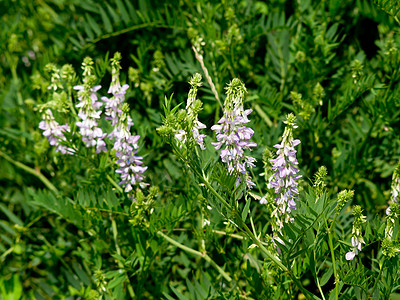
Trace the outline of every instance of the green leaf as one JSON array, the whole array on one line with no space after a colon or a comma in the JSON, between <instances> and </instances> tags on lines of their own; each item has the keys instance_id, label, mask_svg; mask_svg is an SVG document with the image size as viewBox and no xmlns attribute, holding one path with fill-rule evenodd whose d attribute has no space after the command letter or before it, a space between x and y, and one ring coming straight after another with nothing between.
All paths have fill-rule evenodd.
<instances>
[{"instance_id":1,"label":"green leaf","mask_svg":"<svg viewBox=\"0 0 400 300\"><path fill-rule=\"evenodd\" d=\"M78 263L74 261L72 264L72 266L77 275L81 281L82 282L83 282L85 286L89 286L91 285L91 281L87 274L86 274L82 268Z\"/></svg>"},{"instance_id":2,"label":"green leaf","mask_svg":"<svg viewBox=\"0 0 400 300\"><path fill-rule=\"evenodd\" d=\"M108 287L109 289L113 289L121 285L122 285L126 278L126 275L124 271L120 272L121 271L117 271L115 274L115 277L108 283Z\"/></svg>"},{"instance_id":3,"label":"green leaf","mask_svg":"<svg viewBox=\"0 0 400 300\"><path fill-rule=\"evenodd\" d=\"M121 0L116 0L116 3L119 11L122 17L122 19L125 24L125 25L129 25L130 21L129 15L124 5Z\"/></svg>"},{"instance_id":4,"label":"green leaf","mask_svg":"<svg viewBox=\"0 0 400 300\"><path fill-rule=\"evenodd\" d=\"M99 8L100 14L104 25L107 32L110 33L113 31L113 27L109 17L108 16L104 9L99 5L98 4Z\"/></svg>"},{"instance_id":5,"label":"green leaf","mask_svg":"<svg viewBox=\"0 0 400 300\"><path fill-rule=\"evenodd\" d=\"M81 49L83 46L76 38L72 37L70 37L70 40L74 46L75 45L78 49Z\"/></svg>"},{"instance_id":6,"label":"green leaf","mask_svg":"<svg viewBox=\"0 0 400 300\"><path fill-rule=\"evenodd\" d=\"M327 272L325 272L320 281L320 283L321 287L325 285L329 280L332 277L333 273L333 267L329 267L331 268L328 268Z\"/></svg>"},{"instance_id":7,"label":"green leaf","mask_svg":"<svg viewBox=\"0 0 400 300\"><path fill-rule=\"evenodd\" d=\"M246 197L246 203L241 216L244 223L246 220L250 209L251 199L250 197Z\"/></svg>"},{"instance_id":8,"label":"green leaf","mask_svg":"<svg viewBox=\"0 0 400 300\"><path fill-rule=\"evenodd\" d=\"M84 30L87 36L87 40L91 41L92 40L94 39L94 34L90 26L86 23L84 27Z\"/></svg>"},{"instance_id":9,"label":"green leaf","mask_svg":"<svg viewBox=\"0 0 400 300\"><path fill-rule=\"evenodd\" d=\"M90 26L94 31L97 36L100 36L102 32L99 26L93 18L88 14L86 14L86 18Z\"/></svg>"},{"instance_id":10,"label":"green leaf","mask_svg":"<svg viewBox=\"0 0 400 300\"><path fill-rule=\"evenodd\" d=\"M171 285L170 286L171 290L173 291L178 298L178 299L183 300L189 300L191 299L183 295Z\"/></svg>"},{"instance_id":11,"label":"green leaf","mask_svg":"<svg viewBox=\"0 0 400 300\"><path fill-rule=\"evenodd\" d=\"M118 13L107 3L105 3L110 14L113 20L114 25L119 24L120 22L120 18Z\"/></svg>"},{"instance_id":12,"label":"green leaf","mask_svg":"<svg viewBox=\"0 0 400 300\"><path fill-rule=\"evenodd\" d=\"M24 224L20 218L18 217L12 212L2 203L0 203L0 209L10 220L12 222L22 227Z\"/></svg>"}]
</instances>

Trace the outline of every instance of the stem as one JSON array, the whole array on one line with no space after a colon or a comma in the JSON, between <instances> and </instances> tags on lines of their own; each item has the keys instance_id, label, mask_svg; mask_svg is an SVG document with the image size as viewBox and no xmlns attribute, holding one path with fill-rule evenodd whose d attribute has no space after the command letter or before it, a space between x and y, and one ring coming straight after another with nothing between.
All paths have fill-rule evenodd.
<instances>
[{"instance_id":1,"label":"stem","mask_svg":"<svg viewBox=\"0 0 400 300\"><path fill-rule=\"evenodd\" d=\"M241 240L243 240L245 237L242 236L237 234L233 234L222 231L216 230L212 230L212 232L218 234L223 235L234 238Z\"/></svg>"},{"instance_id":2,"label":"stem","mask_svg":"<svg viewBox=\"0 0 400 300\"><path fill-rule=\"evenodd\" d=\"M221 195L218 194L215 190L210 184L207 179L202 176L200 176L203 182L212 193L222 202L227 209L233 210L232 206L224 199L223 199Z\"/></svg>"},{"instance_id":3,"label":"stem","mask_svg":"<svg viewBox=\"0 0 400 300\"><path fill-rule=\"evenodd\" d=\"M115 211L107 209L98 208L94 207L86 207L88 208L84 208L88 211L93 210L93 211L102 212L113 214L124 215L122 216L129 217L129 214L128 214L124 212Z\"/></svg>"},{"instance_id":4,"label":"stem","mask_svg":"<svg viewBox=\"0 0 400 300\"><path fill-rule=\"evenodd\" d=\"M263 111L259 104L255 104L257 105L254 105L254 108L256 112L257 112L267 125L267 126L272 127L273 125L273 123L266 113Z\"/></svg>"},{"instance_id":5,"label":"stem","mask_svg":"<svg viewBox=\"0 0 400 300\"><path fill-rule=\"evenodd\" d=\"M336 267L335 257L333 243L332 228L334 223L333 221L328 229L328 226L326 220L324 220L328 233L328 242L331 254L332 263L334 274L335 282L334 280L335 286L335 299L338 299L339 297L339 278ZM334 221L336 220L337 213L334 218Z\"/></svg>"},{"instance_id":6,"label":"stem","mask_svg":"<svg viewBox=\"0 0 400 300\"><path fill-rule=\"evenodd\" d=\"M378 282L380 277L381 277L382 271L384 269L384 265L386 261L386 257L385 256L382 264L382 267L380 269L378 276L377 276L373 287L371 291L371 294L370 295L372 296Z\"/></svg>"},{"instance_id":7,"label":"stem","mask_svg":"<svg viewBox=\"0 0 400 300\"><path fill-rule=\"evenodd\" d=\"M118 242L118 231L116 223L114 217L111 215L112 228L114 241L115 246L117 254L120 256L121 256L121 251ZM128 276L126 272L126 270L125 273L127 280L127 288L129 292L131 298L133 299L135 298L135 294L133 290L133 288L131 284ZM124 266L118 258L117 263L118 261L118 265L121 270L125 270Z\"/></svg>"},{"instance_id":8,"label":"stem","mask_svg":"<svg viewBox=\"0 0 400 300\"><path fill-rule=\"evenodd\" d=\"M44 185L49 189L56 193L58 193L58 191L56 187L42 174L41 174L39 170L36 170L20 162L14 160L9 156L3 152L1 150L0 152L0 157L2 157L19 168L21 168L22 169L28 173L33 175L43 182Z\"/></svg>"},{"instance_id":9,"label":"stem","mask_svg":"<svg viewBox=\"0 0 400 300\"><path fill-rule=\"evenodd\" d=\"M314 267L314 268L316 276L315 279L316 277L316 282L318 289L320 292L323 300L325 300L324 294L320 285L319 278L318 278L315 266ZM315 251L314 253L314 261L315 259Z\"/></svg>"},{"instance_id":10,"label":"stem","mask_svg":"<svg viewBox=\"0 0 400 300\"><path fill-rule=\"evenodd\" d=\"M212 80L204 63L204 61L202 55L201 56L193 45L192 48L195 54L196 59L198 60L200 64L206 78L215 97L221 108L223 107L223 106L219 98L218 93Z\"/></svg>"},{"instance_id":11,"label":"stem","mask_svg":"<svg viewBox=\"0 0 400 300\"><path fill-rule=\"evenodd\" d=\"M203 258L208 262L229 282L231 282L232 278L219 266L205 253L202 253L186 246L180 243L169 237L160 231L158 231L157 234L160 235L166 240L172 244L185 251L192 254L193 255Z\"/></svg>"},{"instance_id":12,"label":"stem","mask_svg":"<svg viewBox=\"0 0 400 300\"><path fill-rule=\"evenodd\" d=\"M293 281L308 299L317 297L304 288L301 283L292 273L286 266L282 264L283 263L263 246L263 245L243 221L236 211L236 216L234 217L234 221L239 222L238 227L246 232L249 237L260 249L263 253L267 256L279 267L286 273L290 276ZM227 208L232 210L232 207L212 188L207 179L201 176L203 182L210 190Z\"/></svg>"},{"instance_id":13,"label":"stem","mask_svg":"<svg viewBox=\"0 0 400 300\"><path fill-rule=\"evenodd\" d=\"M87 49L90 45L97 43L102 40L117 36L133 31L148 27L151 28L151 27L156 28L166 28L178 30L183 30L183 28L174 26L171 26L157 22L149 22L151 23L146 23L135 25L132 26L127 28L107 34L102 35L99 37L90 41L84 41L88 43L81 49L83 50Z\"/></svg>"},{"instance_id":14,"label":"stem","mask_svg":"<svg viewBox=\"0 0 400 300\"><path fill-rule=\"evenodd\" d=\"M107 174L106 177L115 188L121 193L123 193L123 189L113 180L111 176Z\"/></svg>"},{"instance_id":15,"label":"stem","mask_svg":"<svg viewBox=\"0 0 400 300\"><path fill-rule=\"evenodd\" d=\"M266 255L278 266L287 274L288 274L293 281L302 292L306 298L311 299L320 299L317 297L302 286L301 282L297 279L294 275L286 266L282 264L283 263L263 246L263 245L252 232L239 216L237 216L239 217L234 219L237 220L241 223L242 227L245 231L251 240L259 247L262 252Z\"/></svg>"}]
</instances>

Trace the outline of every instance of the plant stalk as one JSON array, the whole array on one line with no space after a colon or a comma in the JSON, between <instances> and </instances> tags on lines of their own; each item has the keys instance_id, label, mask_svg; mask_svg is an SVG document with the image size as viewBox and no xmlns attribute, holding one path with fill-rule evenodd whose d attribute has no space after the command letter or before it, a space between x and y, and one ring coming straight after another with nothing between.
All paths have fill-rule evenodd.
<instances>
[{"instance_id":1,"label":"plant stalk","mask_svg":"<svg viewBox=\"0 0 400 300\"><path fill-rule=\"evenodd\" d=\"M212 265L228 282L232 282L232 278L218 265L205 253L202 253L186 246L178 242L166 235L160 231L156 233L161 236L166 240L172 244L185 251L192 254L193 255L200 257L204 259Z\"/></svg>"},{"instance_id":2,"label":"plant stalk","mask_svg":"<svg viewBox=\"0 0 400 300\"><path fill-rule=\"evenodd\" d=\"M58 193L58 189L38 170L36 170L20 162L14 160L9 156L3 152L1 150L0 152L0 157L2 157L8 161L9 162L22 169L28 173L33 175L39 179L47 188L56 193Z\"/></svg>"}]
</instances>

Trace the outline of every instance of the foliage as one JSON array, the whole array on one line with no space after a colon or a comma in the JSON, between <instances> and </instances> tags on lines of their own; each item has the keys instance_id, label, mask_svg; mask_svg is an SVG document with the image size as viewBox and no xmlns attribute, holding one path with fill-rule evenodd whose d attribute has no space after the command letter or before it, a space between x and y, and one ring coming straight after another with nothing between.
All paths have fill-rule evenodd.
<instances>
[{"instance_id":1,"label":"foliage","mask_svg":"<svg viewBox=\"0 0 400 300\"><path fill-rule=\"evenodd\" d=\"M396 1L244 1L98 0L16 1L0 2L2 29L0 33L0 181L0 299L128 299L132 298L169 299L291 299L295 298L352 299L400 297L399 231L397 199L393 191L397 189L400 137L398 133L400 97L400 55L399 8ZM78 126L78 95L73 86L86 82L80 66L87 55L93 59L93 83L102 85L97 95L111 97L107 90L114 74L110 60L118 52L122 53L120 81L130 86L125 95L124 113L134 121L131 132L139 135L138 152L147 168L142 186L128 195L119 186L113 139L104 138L108 151L99 153L82 142ZM257 145L251 153L258 161L250 174L257 187L249 191L237 172L228 172L213 144L217 139L210 128L223 117L226 87L235 77L245 84L244 109L252 109L251 121L245 125L255 131L252 139ZM279 228L274 191L271 187L273 145L280 143L288 113L296 115L294 138L300 140L297 156L300 175L297 207ZM45 109L51 109L57 122L71 127L58 142L75 150L75 155L64 155L56 151L38 127ZM197 147L195 121L203 123L205 151ZM97 122L103 132L110 133L114 127L103 116ZM175 138L181 129L186 132L186 141ZM186 104L191 98L196 107ZM355 255L347 261L349 251Z\"/></svg>"}]
</instances>

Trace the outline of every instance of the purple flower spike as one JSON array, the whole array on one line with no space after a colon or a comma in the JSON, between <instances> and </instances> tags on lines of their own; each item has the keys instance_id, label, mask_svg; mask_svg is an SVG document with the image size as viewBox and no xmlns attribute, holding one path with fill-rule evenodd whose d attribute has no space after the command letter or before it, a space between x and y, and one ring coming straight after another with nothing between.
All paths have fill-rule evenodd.
<instances>
[{"instance_id":1,"label":"purple flower spike","mask_svg":"<svg viewBox=\"0 0 400 300\"><path fill-rule=\"evenodd\" d=\"M97 121L100 117L102 111L98 110L104 103L97 101L98 99L96 92L102 87L99 85L90 88L86 82L84 85L80 85L74 86L74 89L78 91L78 98L79 102L75 105L79 110L78 115L82 120L75 124L80 128L80 133L83 141L86 147L96 147L96 153L105 152L107 151L106 145L103 140L106 135L98 125Z\"/></svg>"},{"instance_id":2,"label":"purple flower spike","mask_svg":"<svg viewBox=\"0 0 400 300\"><path fill-rule=\"evenodd\" d=\"M148 184L143 183L143 174L147 168L143 166L142 157L136 155L139 147L138 143L140 136L131 134L130 129L134 124L131 118L128 114L129 108L125 101L125 95L129 86L126 84L121 86L119 79L120 61L121 57L120 53L116 52L112 61L112 81L108 92L112 94L112 98L102 97L102 100L106 102L105 109L106 119L110 120L114 130L107 136L111 139L114 139L114 146L115 154L118 159L116 162L119 168L115 172L120 174L121 180L119 183L129 195L133 199L132 191L135 185L139 184L142 188Z\"/></svg>"},{"instance_id":3,"label":"purple flower spike","mask_svg":"<svg viewBox=\"0 0 400 300\"><path fill-rule=\"evenodd\" d=\"M295 200L297 199L299 192L297 188L298 184L297 180L303 176L297 174L300 170L295 167L298 163L296 156L297 151L293 148L301 143L299 139L293 140L293 128L298 128L295 125L295 117L293 114L289 114L286 122L287 126L285 130L281 144L273 145L277 149L277 158L269 160L273 163L272 169L276 171L270 178L270 182L277 196L275 200L277 204L279 213L283 215L296 209L296 204Z\"/></svg>"},{"instance_id":4,"label":"purple flower spike","mask_svg":"<svg viewBox=\"0 0 400 300\"><path fill-rule=\"evenodd\" d=\"M224 115L218 122L218 124L212 126L211 129L216 132L217 142L212 143L217 151L225 146L221 151L220 156L222 161L228 165L228 175L236 172L244 176L239 175L236 182L237 186L242 180L243 177L246 182L246 187L251 190L255 185L250 176L246 168L250 168L255 166L253 162L257 161L252 157L243 155L245 150L257 146L257 144L249 141L253 135L254 131L250 128L243 125L251 121L246 117L253 111L251 109L243 110L243 100L246 90L243 83L238 79L233 79L231 83L228 84L227 91L227 97L224 106Z\"/></svg>"},{"instance_id":5,"label":"purple flower spike","mask_svg":"<svg viewBox=\"0 0 400 300\"><path fill-rule=\"evenodd\" d=\"M55 152L59 152L63 154L67 154L72 155L75 153L75 150L59 143L60 140L65 141L66 139L63 132L70 132L70 128L68 124L60 125L56 122L50 109L47 109L43 114L43 120L39 124L39 128L43 130L43 135L47 138L51 146L56 146Z\"/></svg>"}]
</instances>

